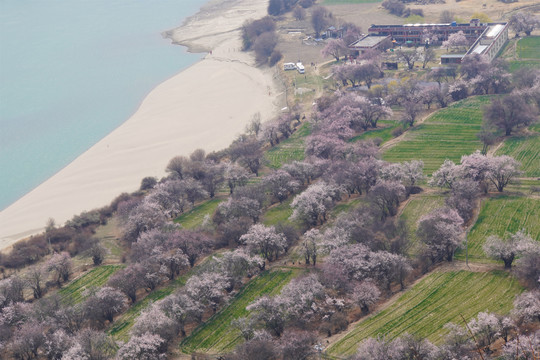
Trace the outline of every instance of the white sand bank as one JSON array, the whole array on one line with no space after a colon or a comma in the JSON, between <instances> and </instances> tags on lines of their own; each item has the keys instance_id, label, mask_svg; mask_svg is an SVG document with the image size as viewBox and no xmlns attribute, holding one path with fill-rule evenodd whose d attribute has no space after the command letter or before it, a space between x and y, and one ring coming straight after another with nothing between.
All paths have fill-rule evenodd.
<instances>
[{"instance_id":1,"label":"white sand bank","mask_svg":"<svg viewBox=\"0 0 540 360\"><path fill-rule=\"evenodd\" d=\"M141 179L146 176L162 176L167 163L175 155L187 155L199 147L209 151L224 149L238 135L256 112L261 112L263 121L273 117L281 105L275 96L278 91L271 70L262 71L254 67L252 56L241 51L239 27L249 18L260 18L266 14L267 0L222 0L202 8L200 13L190 19L180 28L170 33L175 42L188 44L194 49L204 49L213 50L211 55L155 88L146 98L133 116L118 128L62 170L0 213L0 249L4 249L16 241L29 235L42 231L48 218L53 217L59 225L80 212L106 205L120 193L135 191L139 187Z\"/></svg>"}]
</instances>

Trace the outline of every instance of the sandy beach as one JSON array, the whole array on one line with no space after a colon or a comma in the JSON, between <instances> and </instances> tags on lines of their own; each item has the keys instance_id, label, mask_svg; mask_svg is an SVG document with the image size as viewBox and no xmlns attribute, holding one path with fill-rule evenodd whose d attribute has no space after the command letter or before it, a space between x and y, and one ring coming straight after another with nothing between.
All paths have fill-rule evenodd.
<instances>
[{"instance_id":1,"label":"sandy beach","mask_svg":"<svg viewBox=\"0 0 540 360\"><path fill-rule=\"evenodd\" d=\"M239 29L246 20L260 18L266 14L267 0L222 0L212 2L203 7L199 13L187 19L182 26L166 33L175 43L188 46L192 52L208 52L204 59L156 87L144 100L133 116L62 170L0 213L0 249L5 249L18 240L42 231L48 218L54 218L57 224L62 224L76 214L106 205L120 193L138 190L142 177L149 176L161 177L169 160L176 155L187 155L199 147L209 151L224 149L241 132L254 114L260 112L263 121L272 118L283 105L272 69L256 69L252 55L240 51L241 46Z\"/></svg>"}]
</instances>

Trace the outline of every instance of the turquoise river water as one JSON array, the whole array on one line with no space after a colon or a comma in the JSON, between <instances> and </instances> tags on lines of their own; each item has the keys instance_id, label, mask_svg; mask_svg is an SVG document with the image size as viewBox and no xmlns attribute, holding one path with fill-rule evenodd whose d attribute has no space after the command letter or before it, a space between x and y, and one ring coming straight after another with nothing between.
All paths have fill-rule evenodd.
<instances>
[{"instance_id":1,"label":"turquoise river water","mask_svg":"<svg viewBox=\"0 0 540 360\"><path fill-rule=\"evenodd\" d=\"M180 25L185 18L195 13L208 0L0 0L0 211L57 172L130 117L147 94L157 85L200 59L202 55L188 53L185 48L173 45L161 36L162 32Z\"/></svg>"}]
</instances>

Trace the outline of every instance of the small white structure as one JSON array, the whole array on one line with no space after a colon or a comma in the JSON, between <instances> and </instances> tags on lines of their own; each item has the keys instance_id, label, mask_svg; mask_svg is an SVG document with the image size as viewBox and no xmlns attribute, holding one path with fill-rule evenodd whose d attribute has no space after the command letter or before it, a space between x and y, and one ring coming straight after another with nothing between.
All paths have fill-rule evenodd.
<instances>
[{"instance_id":1,"label":"small white structure","mask_svg":"<svg viewBox=\"0 0 540 360\"><path fill-rule=\"evenodd\" d=\"M301 62L297 62L299 63L296 63L296 67L298 71L300 74L304 74L305 73L305 69L302 63Z\"/></svg>"},{"instance_id":2,"label":"small white structure","mask_svg":"<svg viewBox=\"0 0 540 360\"><path fill-rule=\"evenodd\" d=\"M296 70L296 65L293 63L285 63L283 64L284 70Z\"/></svg>"}]
</instances>

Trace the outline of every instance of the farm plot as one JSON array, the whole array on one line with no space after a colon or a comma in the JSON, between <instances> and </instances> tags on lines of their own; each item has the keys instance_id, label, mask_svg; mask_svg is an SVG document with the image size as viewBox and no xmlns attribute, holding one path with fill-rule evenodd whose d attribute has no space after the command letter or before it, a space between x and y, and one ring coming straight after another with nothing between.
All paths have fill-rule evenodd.
<instances>
[{"instance_id":1,"label":"farm plot","mask_svg":"<svg viewBox=\"0 0 540 360\"><path fill-rule=\"evenodd\" d=\"M523 228L533 239L540 241L540 205L540 200L532 198L507 196L503 195L485 200L482 204L478 218L471 230L468 236L469 258L476 259L487 259L482 249L486 238L491 235L496 235L500 237L504 237L506 233L514 233ZM457 258L465 259L465 251L461 250Z\"/></svg>"},{"instance_id":2,"label":"farm plot","mask_svg":"<svg viewBox=\"0 0 540 360\"><path fill-rule=\"evenodd\" d=\"M526 177L540 177L540 134L533 134L535 135L523 136L514 136L505 140L503 146L495 152L498 155L508 155L513 157L522 163L521 171L524 171Z\"/></svg>"},{"instance_id":3,"label":"farm plot","mask_svg":"<svg viewBox=\"0 0 540 360\"><path fill-rule=\"evenodd\" d=\"M532 68L536 68L540 67L540 60L516 60L512 61L509 61L509 69L511 73L515 72L520 69L523 68L527 67Z\"/></svg>"},{"instance_id":4,"label":"farm plot","mask_svg":"<svg viewBox=\"0 0 540 360\"><path fill-rule=\"evenodd\" d=\"M415 246L417 243L416 233L418 220L423 216L444 205L444 197L438 194L421 194L417 195L413 195L403 209L400 218L406 221L407 227L410 233L411 237L410 251L414 251Z\"/></svg>"},{"instance_id":5,"label":"farm plot","mask_svg":"<svg viewBox=\"0 0 540 360\"><path fill-rule=\"evenodd\" d=\"M288 283L294 276L296 272L290 271L278 271L266 272L251 281L230 301L229 305L224 308L213 316L206 322L194 330L181 344L182 352L187 353L197 352L217 353L232 350L242 339L241 335L238 330L231 328L231 322L236 319L249 315L246 307L256 299L266 294L272 295L278 293L284 285Z\"/></svg>"},{"instance_id":6,"label":"farm plot","mask_svg":"<svg viewBox=\"0 0 540 360\"><path fill-rule=\"evenodd\" d=\"M470 154L483 146L475 135L480 131L483 113L482 108L489 103L490 96L478 96L458 102L438 111L431 116L422 124L410 130L403 140L384 152L383 159L392 162L398 162L409 161L413 159L423 160L425 165L424 173L430 175L447 159L459 163L462 155Z\"/></svg>"},{"instance_id":7,"label":"farm plot","mask_svg":"<svg viewBox=\"0 0 540 360\"><path fill-rule=\"evenodd\" d=\"M265 153L265 158L268 164L268 166L274 169L280 168L282 165L295 160L300 161L304 159L304 140L311 132L311 127L309 123L304 123L287 139L283 140L277 145Z\"/></svg>"},{"instance_id":8,"label":"farm plot","mask_svg":"<svg viewBox=\"0 0 540 360\"><path fill-rule=\"evenodd\" d=\"M524 59L540 59L540 37L535 36L533 37L526 37L519 40L516 47L516 51L519 58Z\"/></svg>"},{"instance_id":9,"label":"farm plot","mask_svg":"<svg viewBox=\"0 0 540 360\"><path fill-rule=\"evenodd\" d=\"M478 273L466 271L453 271L449 272L435 271L426 277L407 291L397 300L385 309L367 318L356 325L354 329L329 347L327 352L331 355L348 356L354 354L361 341L370 337L384 336L388 339L392 339L406 332L429 340L437 344L442 342L447 331L442 327L450 321L462 325L461 314L468 321L484 310L504 315L511 310L514 297L523 290L516 280L510 274L500 271Z\"/></svg>"},{"instance_id":10,"label":"farm plot","mask_svg":"<svg viewBox=\"0 0 540 360\"><path fill-rule=\"evenodd\" d=\"M263 223L268 226L275 225L279 223L291 223L288 219L292 214L293 211L290 205L295 197L291 195L287 200L280 204L277 204L271 207L264 213L263 218Z\"/></svg>"},{"instance_id":11,"label":"farm plot","mask_svg":"<svg viewBox=\"0 0 540 360\"><path fill-rule=\"evenodd\" d=\"M376 129L370 130L352 138L351 141L355 142L356 141L363 140L380 138L382 140L381 145L393 138L392 131L400 126L396 121L378 121L386 127L381 127Z\"/></svg>"},{"instance_id":12,"label":"farm plot","mask_svg":"<svg viewBox=\"0 0 540 360\"><path fill-rule=\"evenodd\" d=\"M62 301L71 304L81 303L86 298L83 294L85 290L95 287L100 287L106 283L111 275L112 275L118 270L126 266L124 265L104 265L95 268L78 278L74 280L67 286L59 290L58 292Z\"/></svg>"},{"instance_id":13,"label":"farm plot","mask_svg":"<svg viewBox=\"0 0 540 360\"><path fill-rule=\"evenodd\" d=\"M223 201L222 199L214 198L196 206L192 209L181 215L174 220L175 222L180 224L184 228L189 229L193 229L201 226L203 222L206 215L212 216L219 203Z\"/></svg>"}]
</instances>

